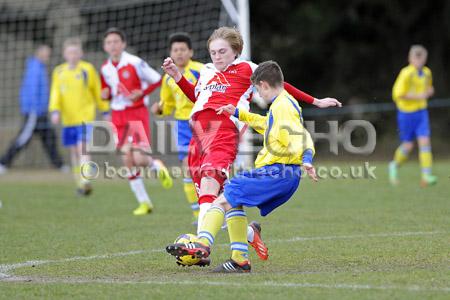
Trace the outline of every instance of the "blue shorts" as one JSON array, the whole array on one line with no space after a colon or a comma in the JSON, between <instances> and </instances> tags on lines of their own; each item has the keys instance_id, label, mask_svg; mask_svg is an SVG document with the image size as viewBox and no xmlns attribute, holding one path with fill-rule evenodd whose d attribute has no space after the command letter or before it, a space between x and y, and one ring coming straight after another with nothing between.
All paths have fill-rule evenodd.
<instances>
[{"instance_id":1,"label":"blue shorts","mask_svg":"<svg viewBox=\"0 0 450 300\"><path fill-rule=\"evenodd\" d=\"M177 120L177 139L178 157L181 162L187 155L188 153L188 148L190 141L192 137L192 132L188 120Z\"/></svg>"},{"instance_id":2,"label":"blue shorts","mask_svg":"<svg viewBox=\"0 0 450 300\"><path fill-rule=\"evenodd\" d=\"M275 164L248 171L240 172L227 183L224 188L224 195L229 204L234 208L240 206L252 207L257 206L260 210L260 215L265 216L278 207L288 201L298 188L301 177L301 170L299 165L294 165Z\"/></svg>"},{"instance_id":3,"label":"blue shorts","mask_svg":"<svg viewBox=\"0 0 450 300\"><path fill-rule=\"evenodd\" d=\"M403 142L409 142L413 141L418 137L429 137L430 135L429 118L427 108L419 111L408 113L398 111L397 116L398 124L400 139Z\"/></svg>"},{"instance_id":4,"label":"blue shorts","mask_svg":"<svg viewBox=\"0 0 450 300\"><path fill-rule=\"evenodd\" d=\"M73 146L81 142L86 142L90 140L92 135L92 126L90 125L77 125L79 126L75 126L63 127L62 132L62 139L63 145L64 147L68 147Z\"/></svg>"}]
</instances>

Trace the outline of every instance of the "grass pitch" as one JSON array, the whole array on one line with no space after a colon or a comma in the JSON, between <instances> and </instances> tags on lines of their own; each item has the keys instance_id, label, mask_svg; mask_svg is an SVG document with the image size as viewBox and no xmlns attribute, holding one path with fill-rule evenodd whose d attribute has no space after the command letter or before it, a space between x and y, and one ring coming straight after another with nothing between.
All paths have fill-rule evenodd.
<instances>
[{"instance_id":1,"label":"grass pitch","mask_svg":"<svg viewBox=\"0 0 450 300\"><path fill-rule=\"evenodd\" d=\"M323 179L318 184L304 178L299 189L291 200L266 218L261 218L255 209L248 210L249 220L255 219L261 222L270 257L267 262L260 261L251 249L252 274L236 275L218 275L209 273L209 268L183 268L176 265L173 258L164 252L164 247L182 233L196 232L191 225L191 213L183 195L180 179L171 191L165 191L154 181L147 181L148 190L156 206L154 213L143 217L134 217L131 213L136 203L126 181L114 180L100 180L94 183L94 194L88 198L76 198L70 175L17 171L0 178L0 299L56 298L127 299L209 298L220 299L325 299L450 299L450 161L437 161L434 169L440 180L435 187L419 188L418 164L408 163L400 172L402 183L397 187L390 187L387 181L387 165L375 162L377 179ZM213 266L225 260L229 255L226 232L220 232L212 254ZM349 169L349 164L339 164L344 173Z\"/></svg>"}]
</instances>

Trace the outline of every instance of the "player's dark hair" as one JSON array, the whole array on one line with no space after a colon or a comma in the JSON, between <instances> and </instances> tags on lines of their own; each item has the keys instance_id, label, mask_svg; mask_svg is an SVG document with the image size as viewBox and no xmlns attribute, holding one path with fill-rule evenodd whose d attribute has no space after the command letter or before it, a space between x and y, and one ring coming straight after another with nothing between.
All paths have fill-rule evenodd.
<instances>
[{"instance_id":1,"label":"player's dark hair","mask_svg":"<svg viewBox=\"0 0 450 300\"><path fill-rule=\"evenodd\" d=\"M169 49L171 49L173 43L177 42L181 42L186 43L189 49L192 49L192 43L191 38L189 34L185 32L178 32L171 34L169 37Z\"/></svg>"},{"instance_id":2,"label":"player's dark hair","mask_svg":"<svg viewBox=\"0 0 450 300\"><path fill-rule=\"evenodd\" d=\"M259 65L253 73L251 77L251 81L254 85L258 84L262 81L267 82L270 86L274 88L279 87L283 85L284 77L281 69L279 65L274 61L265 61Z\"/></svg>"},{"instance_id":3,"label":"player's dark hair","mask_svg":"<svg viewBox=\"0 0 450 300\"><path fill-rule=\"evenodd\" d=\"M119 35L119 36L123 42L126 42L126 36L124 31L116 27L109 27L105 32L103 36L103 40L104 39L111 34L115 34Z\"/></svg>"}]
</instances>

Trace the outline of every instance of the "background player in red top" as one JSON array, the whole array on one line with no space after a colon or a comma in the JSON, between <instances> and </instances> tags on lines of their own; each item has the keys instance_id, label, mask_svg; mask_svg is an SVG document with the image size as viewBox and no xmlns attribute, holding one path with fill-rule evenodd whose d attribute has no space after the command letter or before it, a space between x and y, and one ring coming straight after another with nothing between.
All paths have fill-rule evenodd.
<instances>
[{"instance_id":1,"label":"background player in red top","mask_svg":"<svg viewBox=\"0 0 450 300\"><path fill-rule=\"evenodd\" d=\"M149 154L151 150L150 145L151 139L149 121L149 113L143 99L161 84L161 76L142 59L126 52L126 40L124 32L117 28L109 28L104 35L104 50L109 54L109 58L101 67L102 99L110 99L112 112L112 122L116 137L117 148L121 151L123 164L128 168L130 186L140 204L138 208L132 212L136 215L144 215L152 211L153 205L147 193L139 171L140 167L151 167L156 169L160 180L164 188L171 188L172 180L167 169L160 160L153 159Z\"/></svg>"},{"instance_id":2,"label":"background player in red top","mask_svg":"<svg viewBox=\"0 0 450 300\"><path fill-rule=\"evenodd\" d=\"M230 168L236 157L239 140L239 131L243 126L234 116L218 115L214 110L224 105L230 104L244 110L249 110L249 102L252 98L253 88L250 78L257 65L239 58L243 48L243 38L235 28L221 27L214 31L208 40L207 44L212 63L206 64L201 71L199 79L195 86L188 82L176 67L171 58L166 58L162 66L166 73L173 77L185 94L195 103L191 116L191 126L193 130L193 137L190 144L188 161L191 174L198 191L200 208L199 220L198 224L200 229L203 217L222 188ZM333 98L317 99L285 83L284 88L298 100L320 107L341 106L340 102ZM259 254L259 246L252 243L252 235L251 228L249 228L249 241ZM232 223L232 217L226 221Z\"/></svg>"}]
</instances>

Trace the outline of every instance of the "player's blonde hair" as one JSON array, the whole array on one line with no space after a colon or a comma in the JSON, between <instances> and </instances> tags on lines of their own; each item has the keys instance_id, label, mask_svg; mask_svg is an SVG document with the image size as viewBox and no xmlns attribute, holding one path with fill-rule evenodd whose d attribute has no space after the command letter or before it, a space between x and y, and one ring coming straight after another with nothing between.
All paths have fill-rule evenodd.
<instances>
[{"instance_id":1,"label":"player's blonde hair","mask_svg":"<svg viewBox=\"0 0 450 300\"><path fill-rule=\"evenodd\" d=\"M73 46L80 47L78 48L82 49L82 42L80 38L76 37L72 37L67 39L66 39L63 44L63 48L64 50L68 47Z\"/></svg>"},{"instance_id":2,"label":"player's blonde hair","mask_svg":"<svg viewBox=\"0 0 450 300\"><path fill-rule=\"evenodd\" d=\"M207 47L209 50L210 43L214 40L218 39L222 39L226 40L237 55L241 55L243 48L243 44L244 44L242 36L239 31L235 28L229 27L221 27L213 31L207 42Z\"/></svg>"},{"instance_id":3,"label":"player's blonde hair","mask_svg":"<svg viewBox=\"0 0 450 300\"><path fill-rule=\"evenodd\" d=\"M409 52L409 57L410 59L414 57L427 57L428 52L426 48L422 45L417 44L411 46Z\"/></svg>"}]
</instances>

